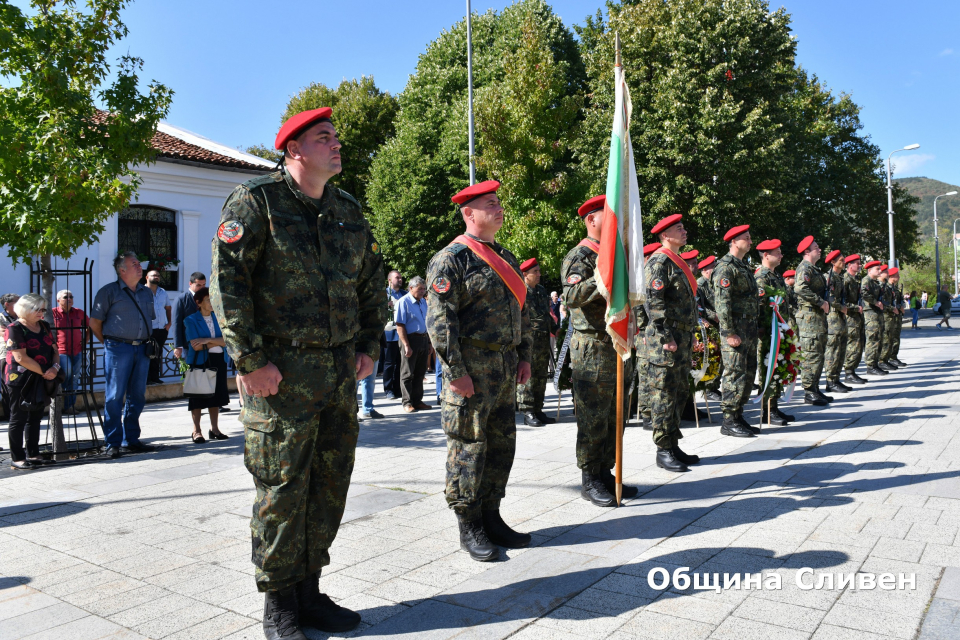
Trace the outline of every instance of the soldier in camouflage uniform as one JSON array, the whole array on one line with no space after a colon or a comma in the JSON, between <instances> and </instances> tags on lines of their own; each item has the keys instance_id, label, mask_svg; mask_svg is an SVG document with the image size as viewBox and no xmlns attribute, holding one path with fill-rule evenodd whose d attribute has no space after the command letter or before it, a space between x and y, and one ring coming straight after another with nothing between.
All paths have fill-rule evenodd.
<instances>
[{"instance_id":1,"label":"soldier in camouflage uniform","mask_svg":"<svg viewBox=\"0 0 960 640\"><path fill-rule=\"evenodd\" d=\"M575 331L571 338L570 347L572 382L578 429L576 447L577 463L582 472L581 497L598 506L615 506L615 481L610 471L615 465L616 419L616 360L618 355L606 330L606 302L598 289L595 269L602 225L605 196L598 196L590 199L579 208L578 213L586 225L587 237L567 254L562 263L563 301L570 315L570 327ZM639 490L623 484L622 495L625 499L635 497ZM625 372L625 380L633 374Z\"/></svg>"},{"instance_id":2,"label":"soldier in camouflage uniform","mask_svg":"<svg viewBox=\"0 0 960 640\"><path fill-rule=\"evenodd\" d=\"M748 225L740 225L729 230L724 236L730 247L730 252L721 258L712 276L712 280L721 339L721 350L724 368L722 383L722 407L724 418L721 430L722 435L738 437L754 437L760 430L750 426L743 418L742 411L752 391L757 367L757 352L759 301L757 285L752 271L743 261L752 244Z\"/></svg>"},{"instance_id":3,"label":"soldier in camouflage uniform","mask_svg":"<svg viewBox=\"0 0 960 640\"><path fill-rule=\"evenodd\" d=\"M531 258L520 265L527 289L526 301L530 318L530 325L533 342L530 379L524 384L517 386L517 404L520 412L524 414L524 425L538 427L554 423L555 419L549 417L543 413L545 391L551 357L550 346L550 334L556 331L558 327L549 310L550 297L546 290L540 283L541 273L536 258Z\"/></svg>"},{"instance_id":4,"label":"soldier in camouflage uniform","mask_svg":"<svg viewBox=\"0 0 960 640\"><path fill-rule=\"evenodd\" d=\"M889 360L893 357L892 350L895 326L900 319L896 305L893 287L889 283L889 275L887 265L882 265L879 277L881 286L883 305L883 320L884 324L881 345L880 361L878 367L886 371L894 371L899 368Z\"/></svg>"},{"instance_id":5,"label":"soldier in camouflage uniform","mask_svg":"<svg viewBox=\"0 0 960 640\"><path fill-rule=\"evenodd\" d=\"M799 310L799 305L795 290L796 278L796 270L789 269L784 272L783 276L784 282L787 287L786 302L786 306L790 315L788 322L796 334L799 335L799 330L796 321L796 316Z\"/></svg>"},{"instance_id":6,"label":"soldier in camouflage uniform","mask_svg":"<svg viewBox=\"0 0 960 640\"><path fill-rule=\"evenodd\" d=\"M698 312L702 321L709 327L716 327L720 325L715 309L715 296L712 283L712 277L717 261L716 256L712 255L698 263L699 276L697 284ZM721 360L720 368L716 377L706 383L705 395L707 399L717 402L721 401L720 387L723 368Z\"/></svg>"},{"instance_id":7,"label":"soldier in camouflage uniform","mask_svg":"<svg viewBox=\"0 0 960 640\"><path fill-rule=\"evenodd\" d=\"M466 188L451 198L460 207L467 231L432 257L427 268L429 287L427 329L442 368L444 379L442 425L447 438L446 499L458 518L461 548L477 561L491 561L500 556L497 544L511 548L528 546L531 535L518 533L504 523L499 511L514 458L516 443L516 386L529 381L532 343L525 284L519 274L519 266L514 255L493 240L503 223L503 209L496 194L500 183L490 180Z\"/></svg>"},{"instance_id":8,"label":"soldier in camouflage uniform","mask_svg":"<svg viewBox=\"0 0 960 640\"><path fill-rule=\"evenodd\" d=\"M688 471L688 465L700 463L699 456L686 454L679 447L681 415L689 397L693 334L697 325L696 285L693 273L677 253L686 242L687 233L683 226L681 214L673 214L663 219L652 228L652 234L658 236L663 246L652 255L646 268L647 310L649 321L645 330L648 374L650 381L654 443L657 447L656 462L658 467L674 472Z\"/></svg>"},{"instance_id":9,"label":"soldier in camouflage uniform","mask_svg":"<svg viewBox=\"0 0 960 640\"><path fill-rule=\"evenodd\" d=\"M761 256L762 264L754 274L762 306L769 306L774 290L786 293L787 287L783 279L775 270L782 260L781 240L771 239L758 244L757 249ZM779 397L772 397L761 402L761 424L768 423L773 425L784 426L795 420L794 416L783 413L778 406ZM761 381L766 380L765 359L767 355L764 350L769 350L770 344L764 344L764 340L758 338L758 348L763 345L758 352L758 366ZM770 324L763 321L771 319L769 314L773 311L771 307L768 313L761 313L758 317L763 319L759 328L761 338L770 333ZM792 319L792 313L785 299L780 306L780 316L788 322Z\"/></svg>"},{"instance_id":10,"label":"soldier in camouflage uniform","mask_svg":"<svg viewBox=\"0 0 960 640\"><path fill-rule=\"evenodd\" d=\"M862 278L860 288L861 297L864 307L864 324L865 342L864 357L867 368L866 372L871 375L887 375L887 371L879 367L882 343L883 325L883 293L879 277L881 266L879 261L874 260L864 264L867 274Z\"/></svg>"},{"instance_id":11,"label":"soldier in camouflage uniform","mask_svg":"<svg viewBox=\"0 0 960 640\"><path fill-rule=\"evenodd\" d=\"M826 317L829 307L826 279L816 265L820 258L822 252L812 236L806 236L796 249L804 257L797 269L795 289L800 307L797 316L802 356L802 385L805 391L804 403L825 407L833 399L823 394L818 388L823 369L826 346L827 330L827 321Z\"/></svg>"},{"instance_id":12,"label":"soldier in camouflage uniform","mask_svg":"<svg viewBox=\"0 0 960 640\"><path fill-rule=\"evenodd\" d=\"M844 296L848 311L846 320L847 340L844 360L845 384L864 384L868 381L855 373L860 363L862 357L864 344L864 311L860 299L860 283L859 274L861 267L861 260L858 254L845 257L846 269L844 275Z\"/></svg>"},{"instance_id":13,"label":"soldier in camouflage uniform","mask_svg":"<svg viewBox=\"0 0 960 640\"><path fill-rule=\"evenodd\" d=\"M340 148L329 107L298 114L283 124L275 145L284 152L284 168L239 185L226 200L212 251L211 297L229 354L235 362L242 383L244 407L240 419L245 428L244 464L253 476L256 492L251 525L257 589L266 593L263 626L266 637L305 640L299 626L312 626L327 632L343 632L358 626L361 617L319 593L318 581L343 515L358 436L356 381L372 372L385 319L384 277L380 250L356 199L326 182L341 171Z\"/></svg>"},{"instance_id":14,"label":"soldier in camouflage uniform","mask_svg":"<svg viewBox=\"0 0 960 640\"><path fill-rule=\"evenodd\" d=\"M825 260L825 265L829 268L826 273L827 289L829 296L830 311L827 316L827 341L824 368L826 380L826 388L828 392L848 393L853 389L840 382L840 378L847 346L847 330L846 325L848 308L845 297L844 276L844 257L839 250L835 249L828 254Z\"/></svg>"},{"instance_id":15,"label":"soldier in camouflage uniform","mask_svg":"<svg viewBox=\"0 0 960 640\"><path fill-rule=\"evenodd\" d=\"M635 346L637 361L638 386L637 390L638 398L638 417L641 421L642 428L649 431L653 430L651 415L651 403L649 377L645 344L645 331L649 321L645 306L639 305L634 308L637 324L637 334L635 338ZM649 262L649 257L662 246L658 241L644 246L643 253L645 264Z\"/></svg>"},{"instance_id":16,"label":"soldier in camouflage uniform","mask_svg":"<svg viewBox=\"0 0 960 640\"><path fill-rule=\"evenodd\" d=\"M893 365L902 368L907 365L898 359L902 327L906 306L902 289L899 285L899 269L895 267L888 270L889 275L888 278L889 285L893 290L893 300L896 310L896 321L893 327L893 336L891 342L891 356L888 361Z\"/></svg>"}]
</instances>

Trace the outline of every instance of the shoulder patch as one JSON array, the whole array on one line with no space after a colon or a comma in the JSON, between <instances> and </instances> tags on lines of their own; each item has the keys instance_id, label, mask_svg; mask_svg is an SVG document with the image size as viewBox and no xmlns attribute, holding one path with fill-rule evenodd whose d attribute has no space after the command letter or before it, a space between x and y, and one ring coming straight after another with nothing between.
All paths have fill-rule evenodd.
<instances>
[{"instance_id":1,"label":"shoulder patch","mask_svg":"<svg viewBox=\"0 0 960 640\"><path fill-rule=\"evenodd\" d=\"M374 254L378 254L378 256L381 252L381 249L379 243L374 240L371 245L371 250Z\"/></svg>"},{"instance_id":2,"label":"shoulder patch","mask_svg":"<svg viewBox=\"0 0 960 640\"><path fill-rule=\"evenodd\" d=\"M765 288L761 286L758 291L760 297L761 297L765 296L766 292L765 293Z\"/></svg>"},{"instance_id":3,"label":"shoulder patch","mask_svg":"<svg viewBox=\"0 0 960 640\"><path fill-rule=\"evenodd\" d=\"M567 284L574 285L582 281L582 276L578 274L572 274L567 277L566 282Z\"/></svg>"},{"instance_id":4,"label":"shoulder patch","mask_svg":"<svg viewBox=\"0 0 960 640\"><path fill-rule=\"evenodd\" d=\"M803 277L805 282L809 282L810 280L810 276L809 272L805 272Z\"/></svg>"},{"instance_id":5,"label":"shoulder patch","mask_svg":"<svg viewBox=\"0 0 960 640\"><path fill-rule=\"evenodd\" d=\"M449 280L443 276L439 276L435 278L432 287L436 292L440 294L444 294L449 291L451 285Z\"/></svg>"},{"instance_id":6,"label":"shoulder patch","mask_svg":"<svg viewBox=\"0 0 960 640\"><path fill-rule=\"evenodd\" d=\"M651 283L651 288L657 291L663 290L664 286L664 282L659 278L655 278Z\"/></svg>"},{"instance_id":7,"label":"shoulder patch","mask_svg":"<svg viewBox=\"0 0 960 640\"><path fill-rule=\"evenodd\" d=\"M729 278L723 277L719 279L719 285L724 288L728 288L731 284L731 282Z\"/></svg>"},{"instance_id":8,"label":"shoulder patch","mask_svg":"<svg viewBox=\"0 0 960 640\"><path fill-rule=\"evenodd\" d=\"M227 220L220 224L217 232L217 236L223 243L231 244L239 241L243 236L244 232L244 228L241 222L237 220Z\"/></svg>"}]
</instances>

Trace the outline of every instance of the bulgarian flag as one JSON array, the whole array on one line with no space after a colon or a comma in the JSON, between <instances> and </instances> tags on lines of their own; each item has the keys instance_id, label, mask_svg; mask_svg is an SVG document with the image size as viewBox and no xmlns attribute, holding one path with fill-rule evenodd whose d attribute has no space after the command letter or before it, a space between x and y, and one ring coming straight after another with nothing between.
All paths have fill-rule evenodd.
<instances>
[{"instance_id":1,"label":"bulgarian flag","mask_svg":"<svg viewBox=\"0 0 960 640\"><path fill-rule=\"evenodd\" d=\"M612 336L614 347L624 360L628 359L635 332L635 318L631 308L645 300L645 283L643 271L641 211L637 178L629 131L632 106L618 51L618 59L615 69L615 89L616 103L610 145L605 204L597 262L597 287L607 302L606 320L607 332Z\"/></svg>"}]
</instances>

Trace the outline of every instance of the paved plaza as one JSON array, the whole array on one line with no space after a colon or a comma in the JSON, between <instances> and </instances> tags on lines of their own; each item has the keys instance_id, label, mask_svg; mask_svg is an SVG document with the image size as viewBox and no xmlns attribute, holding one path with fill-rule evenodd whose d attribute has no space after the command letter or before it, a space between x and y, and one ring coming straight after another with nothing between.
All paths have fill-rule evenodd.
<instances>
[{"instance_id":1,"label":"paved plaza","mask_svg":"<svg viewBox=\"0 0 960 640\"><path fill-rule=\"evenodd\" d=\"M714 423L684 424L683 448L705 460L681 476L656 469L650 433L631 426L625 433L625 481L641 487L641 495L618 509L601 509L581 499L574 450L576 429L568 396L561 402L561 423L542 428L518 427L517 454L502 511L505 521L534 536L532 548L506 551L497 563L477 563L459 550L456 520L443 501L445 446L437 409L408 416L378 391L377 408L387 417L363 423L346 515L320 583L321 590L364 616L361 627L347 636L364 638L669 639L858 640L960 638L960 332L937 331L929 319L921 332L905 330L900 358L911 365L817 410L795 402L781 407L800 420L748 440L720 436L715 406ZM260 639L263 599L253 584L249 524L254 486L242 462L242 431L236 410L222 417L229 441L192 445L185 401L149 405L144 414L144 440L163 447L156 453L27 473L0 473L0 639ZM655 567L705 574L780 574L782 589L654 590L648 583L648 572ZM794 578L803 566L822 574L915 574L915 589L799 589ZM756 425L760 413L753 404L746 417ZM548 414L557 410L556 394L548 398ZM310 638L328 637L307 629Z\"/></svg>"}]
</instances>

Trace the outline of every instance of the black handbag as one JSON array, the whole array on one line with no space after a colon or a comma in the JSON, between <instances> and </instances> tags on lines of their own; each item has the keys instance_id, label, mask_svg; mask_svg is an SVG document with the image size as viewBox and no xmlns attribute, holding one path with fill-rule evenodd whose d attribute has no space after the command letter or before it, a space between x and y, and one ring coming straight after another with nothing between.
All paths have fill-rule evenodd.
<instances>
[{"instance_id":1,"label":"black handbag","mask_svg":"<svg viewBox=\"0 0 960 640\"><path fill-rule=\"evenodd\" d=\"M134 303L139 313L145 324L149 336L144 342L144 351L146 356L150 359L155 359L161 355L161 347L152 336L152 326L147 320L137 301L126 286L122 288Z\"/></svg>"},{"instance_id":2,"label":"black handbag","mask_svg":"<svg viewBox=\"0 0 960 640\"><path fill-rule=\"evenodd\" d=\"M20 410L28 412L33 412L42 410L48 407L51 402L50 397L47 393L42 377L31 371L27 373L27 380L23 385L21 389L19 406Z\"/></svg>"}]
</instances>

